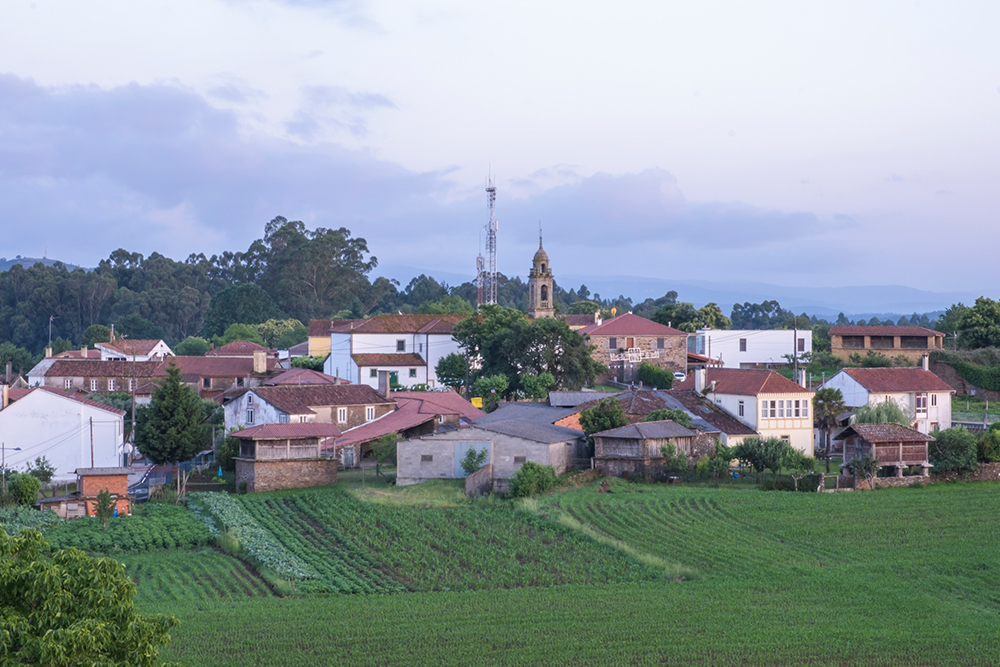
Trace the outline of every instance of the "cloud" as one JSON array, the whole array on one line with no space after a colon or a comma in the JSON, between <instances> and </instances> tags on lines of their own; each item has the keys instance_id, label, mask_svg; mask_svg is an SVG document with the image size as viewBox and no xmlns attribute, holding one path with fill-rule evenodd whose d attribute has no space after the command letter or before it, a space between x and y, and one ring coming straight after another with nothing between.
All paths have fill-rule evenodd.
<instances>
[{"instance_id":1,"label":"cloud","mask_svg":"<svg viewBox=\"0 0 1000 667\"><path fill-rule=\"evenodd\" d=\"M305 86L301 88L302 106L286 124L287 131L294 136L304 139L311 139L317 136L325 127L340 130L345 129L355 136L364 136L368 130L367 117L374 111L380 109L397 109L396 105L387 97L375 93L352 91L342 87L326 86Z\"/></svg>"},{"instance_id":2,"label":"cloud","mask_svg":"<svg viewBox=\"0 0 1000 667\"><path fill-rule=\"evenodd\" d=\"M221 82L207 90L208 94L213 97L236 104L247 104L257 100L267 99L268 95L263 91L255 88L241 78L228 74L215 77Z\"/></svg>"}]
</instances>

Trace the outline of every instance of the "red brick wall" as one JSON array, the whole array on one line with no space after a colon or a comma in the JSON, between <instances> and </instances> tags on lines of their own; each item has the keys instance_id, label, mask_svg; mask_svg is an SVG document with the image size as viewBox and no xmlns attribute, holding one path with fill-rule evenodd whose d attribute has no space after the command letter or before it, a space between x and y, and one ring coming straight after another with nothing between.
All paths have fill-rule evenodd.
<instances>
[{"instance_id":1,"label":"red brick wall","mask_svg":"<svg viewBox=\"0 0 1000 667\"><path fill-rule=\"evenodd\" d=\"M80 477L82 485L81 491L81 495L86 497L95 496L102 490L106 489L113 495L126 496L128 491L128 475L87 475Z\"/></svg>"}]
</instances>

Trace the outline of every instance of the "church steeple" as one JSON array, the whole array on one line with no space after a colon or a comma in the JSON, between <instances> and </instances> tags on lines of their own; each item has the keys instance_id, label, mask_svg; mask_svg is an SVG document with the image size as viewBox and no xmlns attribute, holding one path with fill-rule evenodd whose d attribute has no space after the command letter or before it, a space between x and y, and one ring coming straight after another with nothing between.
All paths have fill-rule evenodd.
<instances>
[{"instance_id":1,"label":"church steeple","mask_svg":"<svg viewBox=\"0 0 1000 667\"><path fill-rule=\"evenodd\" d=\"M555 313L552 299L553 287L553 276L548 256L543 247L540 227L539 248L533 258L533 264L529 274L528 286L529 290L529 307L528 314L534 318L554 317Z\"/></svg>"}]
</instances>

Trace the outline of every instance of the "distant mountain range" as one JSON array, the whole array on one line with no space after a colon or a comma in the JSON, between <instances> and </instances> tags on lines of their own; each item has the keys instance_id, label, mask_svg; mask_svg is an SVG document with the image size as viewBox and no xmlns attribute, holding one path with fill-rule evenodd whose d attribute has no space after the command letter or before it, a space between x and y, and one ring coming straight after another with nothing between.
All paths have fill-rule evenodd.
<instances>
[{"instance_id":1,"label":"distant mountain range","mask_svg":"<svg viewBox=\"0 0 1000 667\"><path fill-rule=\"evenodd\" d=\"M14 259L0 258L0 271L7 271L15 265L19 264L27 268L32 266L37 263L41 263L47 266L51 266L60 261L46 258L36 258L22 257L18 254ZM66 264L67 269L71 271L78 267L76 265Z\"/></svg>"}]
</instances>

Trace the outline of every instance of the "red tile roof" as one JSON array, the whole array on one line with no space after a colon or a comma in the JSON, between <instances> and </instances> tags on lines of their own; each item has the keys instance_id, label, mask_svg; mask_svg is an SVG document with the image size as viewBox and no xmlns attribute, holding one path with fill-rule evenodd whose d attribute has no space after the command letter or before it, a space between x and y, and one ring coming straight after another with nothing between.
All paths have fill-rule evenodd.
<instances>
[{"instance_id":1,"label":"red tile roof","mask_svg":"<svg viewBox=\"0 0 1000 667\"><path fill-rule=\"evenodd\" d=\"M383 314L364 320L352 322L347 328L338 327L342 330L348 330L363 333L416 333L451 334L455 324L470 316L466 315L437 315L421 314L399 315Z\"/></svg>"},{"instance_id":2,"label":"red tile roof","mask_svg":"<svg viewBox=\"0 0 1000 667\"><path fill-rule=\"evenodd\" d=\"M930 371L917 367L906 367L902 368L848 368L841 371L855 380L870 392L904 392L953 391L953 388Z\"/></svg>"},{"instance_id":3,"label":"red tile roof","mask_svg":"<svg viewBox=\"0 0 1000 667\"><path fill-rule=\"evenodd\" d=\"M310 321L308 329L308 335L311 337L321 337L329 335L331 328L332 319L314 319Z\"/></svg>"},{"instance_id":4,"label":"red tile roof","mask_svg":"<svg viewBox=\"0 0 1000 667\"><path fill-rule=\"evenodd\" d=\"M172 360L182 371L184 382L195 382L205 377L220 378L235 378L256 375L253 371L254 359L250 357L205 357L177 356L160 363L164 375ZM269 356L266 360L266 368L269 373L280 368L278 360Z\"/></svg>"},{"instance_id":5,"label":"red tile roof","mask_svg":"<svg viewBox=\"0 0 1000 667\"><path fill-rule=\"evenodd\" d=\"M410 429L433 420L435 415L420 412L417 401L407 402L398 409L375 420L354 428L347 431L333 443L327 445L323 449L331 449L353 444L368 442L382 437L391 433L396 433Z\"/></svg>"},{"instance_id":6,"label":"red tile roof","mask_svg":"<svg viewBox=\"0 0 1000 667\"><path fill-rule=\"evenodd\" d=\"M68 350L52 356L53 358L60 359L83 359L82 353L82 349L77 349L73 350ZM86 359L94 359L99 360L101 357L101 351L98 349L88 349L87 352Z\"/></svg>"},{"instance_id":7,"label":"red tile roof","mask_svg":"<svg viewBox=\"0 0 1000 667\"><path fill-rule=\"evenodd\" d=\"M341 432L336 426L329 424L312 422L314 423L288 423L266 424L245 429L231 434L232 437L256 440L305 438L330 438L340 436Z\"/></svg>"},{"instance_id":8,"label":"red tile roof","mask_svg":"<svg viewBox=\"0 0 1000 667\"><path fill-rule=\"evenodd\" d=\"M314 370L302 368L292 368L264 382L265 386L290 385L315 384L350 384L350 382L342 379L338 382L338 378Z\"/></svg>"},{"instance_id":9,"label":"red tile roof","mask_svg":"<svg viewBox=\"0 0 1000 667\"><path fill-rule=\"evenodd\" d=\"M579 314L577 315L556 315L557 318L565 320L568 325L572 327L584 327L590 325L595 324L594 315L592 314Z\"/></svg>"},{"instance_id":10,"label":"red tile roof","mask_svg":"<svg viewBox=\"0 0 1000 667\"><path fill-rule=\"evenodd\" d=\"M829 330L829 335L852 336L906 336L929 337L931 336L942 337L946 334L922 327L896 326L860 326L834 325Z\"/></svg>"},{"instance_id":11,"label":"red tile roof","mask_svg":"<svg viewBox=\"0 0 1000 667\"><path fill-rule=\"evenodd\" d=\"M929 442L935 439L931 436L921 433L917 430L892 423L880 423L878 424L853 424L838 435L835 439L841 440L855 434L860 436L871 443L898 442Z\"/></svg>"},{"instance_id":12,"label":"red tile roof","mask_svg":"<svg viewBox=\"0 0 1000 667\"><path fill-rule=\"evenodd\" d=\"M357 385L307 384L305 385L291 385L256 387L245 390L252 392L278 409L291 415L313 413L312 407L363 405L379 405L391 402L368 385Z\"/></svg>"},{"instance_id":13,"label":"red tile roof","mask_svg":"<svg viewBox=\"0 0 1000 667\"><path fill-rule=\"evenodd\" d=\"M121 416L126 415L125 411L98 402L87 398L83 395L77 392L67 392L56 388L48 387L39 387L28 391L40 390L52 394L66 398L88 406L106 411Z\"/></svg>"},{"instance_id":14,"label":"red tile roof","mask_svg":"<svg viewBox=\"0 0 1000 667\"><path fill-rule=\"evenodd\" d=\"M814 393L772 370L707 368L707 386L716 381L716 393L723 394L747 396L755 396L763 394L779 394ZM682 381L674 386L674 389L687 390L694 390L695 386L694 372Z\"/></svg>"},{"instance_id":15,"label":"red tile roof","mask_svg":"<svg viewBox=\"0 0 1000 667\"><path fill-rule=\"evenodd\" d=\"M128 378L132 377L145 378L160 376L165 373L159 369L163 362L157 361L112 361L60 359L53 362L44 374L46 378L65 377L106 378Z\"/></svg>"},{"instance_id":16,"label":"red tile roof","mask_svg":"<svg viewBox=\"0 0 1000 667\"><path fill-rule=\"evenodd\" d=\"M25 396L34 390L29 388L25 389L15 389L13 388L8 390L8 397L10 402L14 402Z\"/></svg>"},{"instance_id":17,"label":"red tile roof","mask_svg":"<svg viewBox=\"0 0 1000 667\"><path fill-rule=\"evenodd\" d=\"M437 392L392 392L391 397L400 408L407 402L415 402L419 404L418 411L422 414L457 414L469 420L474 420L484 416L485 412L475 407L454 390Z\"/></svg>"},{"instance_id":18,"label":"red tile roof","mask_svg":"<svg viewBox=\"0 0 1000 667\"><path fill-rule=\"evenodd\" d=\"M123 354L132 355L148 355L159 343L164 342L160 339L126 339L109 342L101 342L95 343L95 347L108 349L117 351Z\"/></svg>"},{"instance_id":19,"label":"red tile roof","mask_svg":"<svg viewBox=\"0 0 1000 667\"><path fill-rule=\"evenodd\" d=\"M413 353L379 353L363 354L360 353L351 355L356 364L360 367L385 366L399 367L404 366L422 366L427 363L418 355Z\"/></svg>"},{"instance_id":20,"label":"red tile roof","mask_svg":"<svg viewBox=\"0 0 1000 667\"><path fill-rule=\"evenodd\" d=\"M595 323L578 330L579 332L594 336L688 336L685 332L678 330L630 313L627 313L606 321L599 325Z\"/></svg>"},{"instance_id":21,"label":"red tile roof","mask_svg":"<svg viewBox=\"0 0 1000 667\"><path fill-rule=\"evenodd\" d=\"M262 351L270 355L276 355L277 351L256 343L250 341L238 340L229 343L206 353L205 356L247 356L252 357L254 352Z\"/></svg>"}]
</instances>

